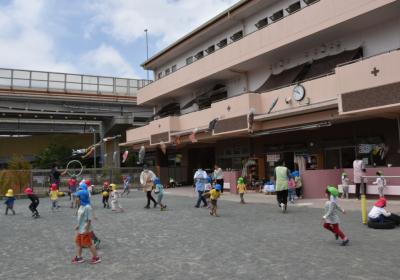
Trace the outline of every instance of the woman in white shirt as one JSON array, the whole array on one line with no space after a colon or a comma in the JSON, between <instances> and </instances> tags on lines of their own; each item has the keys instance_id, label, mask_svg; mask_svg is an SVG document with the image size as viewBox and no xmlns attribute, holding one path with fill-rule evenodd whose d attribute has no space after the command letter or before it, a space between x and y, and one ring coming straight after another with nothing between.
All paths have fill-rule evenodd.
<instances>
[{"instance_id":1,"label":"woman in white shirt","mask_svg":"<svg viewBox=\"0 0 400 280\"><path fill-rule=\"evenodd\" d=\"M395 227L396 226L400 225L400 216L397 215L389 212L385 210L386 203L386 199L384 198L380 198L374 205L372 209L370 211L368 215L368 225L370 228L381 229L391 229Z\"/></svg>"}]
</instances>

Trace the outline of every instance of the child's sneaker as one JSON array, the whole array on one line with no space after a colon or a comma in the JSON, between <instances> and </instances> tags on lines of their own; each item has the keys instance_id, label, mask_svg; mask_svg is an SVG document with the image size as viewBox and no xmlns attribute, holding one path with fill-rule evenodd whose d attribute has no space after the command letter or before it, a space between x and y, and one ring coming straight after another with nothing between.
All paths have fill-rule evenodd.
<instances>
[{"instance_id":1,"label":"child's sneaker","mask_svg":"<svg viewBox=\"0 0 400 280\"><path fill-rule=\"evenodd\" d=\"M85 261L82 257L75 256L72 260L71 262L74 264L86 262Z\"/></svg>"},{"instance_id":2,"label":"child's sneaker","mask_svg":"<svg viewBox=\"0 0 400 280\"><path fill-rule=\"evenodd\" d=\"M101 262L101 260L99 256L95 256L97 257L93 257L90 262L90 264L96 264Z\"/></svg>"},{"instance_id":3,"label":"child's sneaker","mask_svg":"<svg viewBox=\"0 0 400 280\"><path fill-rule=\"evenodd\" d=\"M349 243L349 239L347 237L347 239L342 241L341 245L344 246L345 246Z\"/></svg>"}]
</instances>

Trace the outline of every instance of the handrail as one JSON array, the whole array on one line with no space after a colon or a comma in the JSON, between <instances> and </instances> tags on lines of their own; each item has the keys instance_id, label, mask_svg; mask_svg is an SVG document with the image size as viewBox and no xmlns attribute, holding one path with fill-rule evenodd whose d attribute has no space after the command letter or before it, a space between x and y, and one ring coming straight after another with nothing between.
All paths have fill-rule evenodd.
<instances>
[{"instance_id":1,"label":"handrail","mask_svg":"<svg viewBox=\"0 0 400 280\"><path fill-rule=\"evenodd\" d=\"M142 79L133 79L103 76L98 76L78 74L55 72L38 71L4 68L0 68L0 88L7 88L12 90L17 89L22 89L43 90L47 92L54 91L68 93L89 93L98 95L105 94L120 96L136 96L137 90L152 82L153 81Z\"/></svg>"}]
</instances>

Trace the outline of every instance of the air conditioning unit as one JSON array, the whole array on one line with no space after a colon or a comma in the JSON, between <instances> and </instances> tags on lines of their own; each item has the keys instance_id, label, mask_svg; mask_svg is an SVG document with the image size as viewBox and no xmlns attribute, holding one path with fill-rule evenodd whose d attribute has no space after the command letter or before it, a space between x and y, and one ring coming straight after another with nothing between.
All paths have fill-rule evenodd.
<instances>
[{"instance_id":1,"label":"air conditioning unit","mask_svg":"<svg viewBox=\"0 0 400 280\"><path fill-rule=\"evenodd\" d=\"M275 22L276 21L282 18L283 18L283 10L282 10L275 12L271 17L270 15L270 19Z\"/></svg>"},{"instance_id":2,"label":"air conditioning unit","mask_svg":"<svg viewBox=\"0 0 400 280\"><path fill-rule=\"evenodd\" d=\"M258 29L260 29L268 25L268 17L264 18L257 22L255 25Z\"/></svg>"},{"instance_id":3,"label":"air conditioning unit","mask_svg":"<svg viewBox=\"0 0 400 280\"><path fill-rule=\"evenodd\" d=\"M232 41L236 41L242 38L243 36L243 31L241 31L243 30L239 31L233 34L230 38Z\"/></svg>"},{"instance_id":4,"label":"air conditioning unit","mask_svg":"<svg viewBox=\"0 0 400 280\"><path fill-rule=\"evenodd\" d=\"M298 2L292 4L285 10L290 14L291 14L301 9L301 5L299 0Z\"/></svg>"}]
</instances>

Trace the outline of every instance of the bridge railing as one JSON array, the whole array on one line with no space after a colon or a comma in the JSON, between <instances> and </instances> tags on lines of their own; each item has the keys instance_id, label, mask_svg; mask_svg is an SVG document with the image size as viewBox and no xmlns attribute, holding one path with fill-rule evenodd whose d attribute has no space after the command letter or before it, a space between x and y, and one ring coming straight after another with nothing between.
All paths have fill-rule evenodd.
<instances>
[{"instance_id":1,"label":"bridge railing","mask_svg":"<svg viewBox=\"0 0 400 280\"><path fill-rule=\"evenodd\" d=\"M132 96L136 96L137 90L152 82L151 80L137 79L132 79L112 77L102 76L83 75L66 73L36 71L0 68L0 88L15 90L31 90L51 92L77 93L99 95Z\"/></svg>"}]
</instances>

